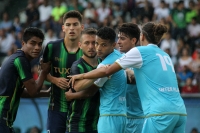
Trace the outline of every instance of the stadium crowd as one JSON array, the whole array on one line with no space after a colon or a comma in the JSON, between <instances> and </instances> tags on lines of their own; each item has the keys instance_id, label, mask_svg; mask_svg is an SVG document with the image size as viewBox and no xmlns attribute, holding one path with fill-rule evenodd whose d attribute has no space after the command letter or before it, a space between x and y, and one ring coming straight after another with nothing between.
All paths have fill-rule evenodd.
<instances>
[{"instance_id":1,"label":"stadium crowd","mask_svg":"<svg viewBox=\"0 0 200 133\"><path fill-rule=\"evenodd\" d=\"M64 34L62 30L62 15L66 12L72 10L77 10L83 15L84 21L83 20L84 28L93 27L97 29L101 27L106 26L116 29L121 24L125 22L131 22L140 25L149 21L153 21L165 24L168 28L168 33L165 34L159 45L159 47L168 53L171 57L176 70L177 76L179 83L180 89L182 93L198 93L200 89L200 20L199 13L200 15L200 0L187 0L183 1L171 0L114 0L99 0L95 1L87 0L55 0L57 1L49 0L29 0L26 9L17 13L13 19L10 18L8 13L6 10L1 14L0 29L0 65L13 53L18 49L21 48L21 37L23 32L26 27L39 27L45 34L45 40L43 44L44 48L48 42L59 38L63 38ZM35 78L37 78L37 70L33 62L33 73Z\"/></svg>"}]
</instances>

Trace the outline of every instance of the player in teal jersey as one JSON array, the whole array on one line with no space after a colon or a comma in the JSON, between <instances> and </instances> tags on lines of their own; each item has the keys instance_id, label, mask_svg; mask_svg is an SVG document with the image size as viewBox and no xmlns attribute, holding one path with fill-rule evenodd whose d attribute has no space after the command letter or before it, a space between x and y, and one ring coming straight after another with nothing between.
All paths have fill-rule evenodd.
<instances>
[{"instance_id":1,"label":"player in teal jersey","mask_svg":"<svg viewBox=\"0 0 200 133\"><path fill-rule=\"evenodd\" d=\"M74 86L74 81L78 79L83 79L96 78L108 76L122 69L133 67L139 94L141 101L145 117L142 133L185 133L185 128L187 116L186 109L183 100L180 95L176 76L173 64L168 54L161 50L157 45L162 37L167 31L167 27L161 24L156 24L152 22L147 22L142 28L142 32L140 36L140 42L141 46L133 48L125 54L122 58L118 59L115 63L110 66L94 70L88 73L73 76L69 83L72 82L72 86Z\"/></svg>"},{"instance_id":2,"label":"player in teal jersey","mask_svg":"<svg viewBox=\"0 0 200 133\"><path fill-rule=\"evenodd\" d=\"M141 133L143 125L144 119L143 120L144 116L140 98L138 92L137 87L134 81L131 82L133 83L128 83L127 86L126 98L127 110L127 118L126 133ZM117 43L119 47L119 51L125 53L127 52L134 47L135 47L139 40L140 35L140 31L139 27L135 24L131 23L125 23L118 27L118 39ZM131 67L130 70L133 70ZM132 77L127 77L130 78ZM131 79L134 80L136 79ZM129 76L128 74L127 76Z\"/></svg>"},{"instance_id":3,"label":"player in teal jersey","mask_svg":"<svg viewBox=\"0 0 200 133\"><path fill-rule=\"evenodd\" d=\"M32 76L30 61L38 57L42 49L42 44L44 39L44 35L40 29L31 27L32 28L29 28L25 29L22 39L22 48L18 50L17 51L17 52L11 55L7 61L3 64L0 70L0 125L0 133L14 133L13 128L12 130L13 123L15 120L18 108L20 102L20 98L22 94L31 96L35 96L40 90L42 88L43 82L45 79L50 70L50 63L42 63L41 61L41 71L39 76L37 80L35 81Z\"/></svg>"},{"instance_id":4,"label":"player in teal jersey","mask_svg":"<svg viewBox=\"0 0 200 133\"><path fill-rule=\"evenodd\" d=\"M55 41L49 42L45 48L43 56L44 62L49 61L51 61L52 65L50 74L47 76L47 80L51 82L51 90L49 106L48 112L47 129L48 130L52 133L65 133L66 129L67 114L68 110L68 105L67 101L65 97L65 90L63 90L68 82L66 78L70 73L71 64L82 56L82 51L79 47L78 45L80 38L81 33L83 29L82 19L82 15L77 11L72 10L63 15L63 24L62 28L64 33L65 33L65 37L66 38Z\"/></svg>"},{"instance_id":5,"label":"player in teal jersey","mask_svg":"<svg viewBox=\"0 0 200 133\"><path fill-rule=\"evenodd\" d=\"M77 82L75 86L74 85L74 89L78 91L82 89L88 88L89 89L96 89L94 88L88 87L92 85L92 84L96 85L97 88L99 88L100 94L100 108L99 106L100 115L98 123L98 133L112 133L110 132L119 133L123 133L125 132L126 122L126 96L125 98L126 92L126 79L125 72L126 71L122 70L112 75L110 78L106 77L95 80L89 80L85 79ZM114 50L116 44L115 41L116 35L114 30L110 28L106 27L103 27L98 30L96 38L96 46L97 56L101 58L102 62L98 65L98 68L106 66L107 64L111 64L115 62L115 60L120 58L122 56L120 52L116 50Z\"/></svg>"},{"instance_id":6,"label":"player in teal jersey","mask_svg":"<svg viewBox=\"0 0 200 133\"><path fill-rule=\"evenodd\" d=\"M97 124L99 116L99 107L100 95L97 87L95 86L90 86L93 88L90 90L84 90L79 92L73 93L72 94L70 89L69 91L65 93L68 100L73 100L69 109L68 120L68 124L67 133L97 133ZM73 75L88 72L96 68L100 61L96 56L95 41L96 34L96 30L92 28L88 28L90 29L85 29L82 33L80 41L80 48L81 48L83 52L83 57L78 60L74 62L71 68L71 75ZM72 88L72 92L75 92Z\"/></svg>"}]
</instances>

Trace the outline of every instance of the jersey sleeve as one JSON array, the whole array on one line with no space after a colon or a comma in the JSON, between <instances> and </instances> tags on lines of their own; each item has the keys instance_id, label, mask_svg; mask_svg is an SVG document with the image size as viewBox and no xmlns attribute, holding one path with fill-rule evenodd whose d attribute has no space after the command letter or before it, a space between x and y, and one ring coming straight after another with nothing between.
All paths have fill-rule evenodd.
<instances>
[{"instance_id":1,"label":"jersey sleeve","mask_svg":"<svg viewBox=\"0 0 200 133\"><path fill-rule=\"evenodd\" d=\"M71 67L70 71L70 75L74 75L82 73L81 72L81 69L80 71L81 67L79 67L79 65L75 62L74 62Z\"/></svg>"},{"instance_id":2,"label":"jersey sleeve","mask_svg":"<svg viewBox=\"0 0 200 133\"><path fill-rule=\"evenodd\" d=\"M48 43L45 48L43 54L43 62L45 63L51 61L51 57L53 49L53 44L49 43Z\"/></svg>"},{"instance_id":3,"label":"jersey sleeve","mask_svg":"<svg viewBox=\"0 0 200 133\"><path fill-rule=\"evenodd\" d=\"M99 87L102 87L104 84L108 79L108 77L103 77L105 78L100 78L95 81L94 84ZM102 64L99 64L97 68L97 69L106 65Z\"/></svg>"},{"instance_id":4,"label":"jersey sleeve","mask_svg":"<svg viewBox=\"0 0 200 133\"><path fill-rule=\"evenodd\" d=\"M140 68L142 66L143 62L142 57L138 49L136 48L132 48L131 50L127 52L124 56L119 59L116 60L117 65L118 64L124 69L132 67L135 68Z\"/></svg>"},{"instance_id":5,"label":"jersey sleeve","mask_svg":"<svg viewBox=\"0 0 200 133\"><path fill-rule=\"evenodd\" d=\"M14 65L16 68L18 72L20 79L24 82L28 80L33 78L31 71L31 67L29 62L26 58L22 57L19 57L14 60Z\"/></svg>"}]
</instances>

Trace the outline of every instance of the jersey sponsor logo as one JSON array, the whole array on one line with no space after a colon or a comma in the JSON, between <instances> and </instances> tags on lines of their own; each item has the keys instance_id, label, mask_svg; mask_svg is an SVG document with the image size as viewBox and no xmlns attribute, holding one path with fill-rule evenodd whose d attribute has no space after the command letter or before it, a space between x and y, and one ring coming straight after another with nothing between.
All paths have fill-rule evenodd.
<instances>
[{"instance_id":1,"label":"jersey sponsor logo","mask_svg":"<svg viewBox=\"0 0 200 133\"><path fill-rule=\"evenodd\" d=\"M126 97L120 96L119 97L119 101L124 102L122 101L126 101Z\"/></svg>"},{"instance_id":2,"label":"jersey sponsor logo","mask_svg":"<svg viewBox=\"0 0 200 133\"><path fill-rule=\"evenodd\" d=\"M179 89L175 87L165 87L163 88L159 88L159 91L164 92L179 92Z\"/></svg>"},{"instance_id":3,"label":"jersey sponsor logo","mask_svg":"<svg viewBox=\"0 0 200 133\"><path fill-rule=\"evenodd\" d=\"M70 72L70 68L64 68L54 67L54 69L55 73L64 74L68 74L69 76Z\"/></svg>"},{"instance_id":4,"label":"jersey sponsor logo","mask_svg":"<svg viewBox=\"0 0 200 133\"><path fill-rule=\"evenodd\" d=\"M55 61L62 62L63 61L62 58L56 57L54 59Z\"/></svg>"}]
</instances>

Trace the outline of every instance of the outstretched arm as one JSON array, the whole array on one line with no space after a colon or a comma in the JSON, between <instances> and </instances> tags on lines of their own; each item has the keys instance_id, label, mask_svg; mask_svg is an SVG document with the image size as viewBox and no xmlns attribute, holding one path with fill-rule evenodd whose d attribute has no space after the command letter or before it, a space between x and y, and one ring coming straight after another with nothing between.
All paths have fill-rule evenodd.
<instances>
[{"instance_id":1,"label":"outstretched arm","mask_svg":"<svg viewBox=\"0 0 200 133\"><path fill-rule=\"evenodd\" d=\"M91 86L84 90L78 92L72 93L71 89L70 88L68 92L65 92L66 99L69 101L73 100L74 99L85 99L91 97L97 92L99 88L95 85L91 85Z\"/></svg>"},{"instance_id":2,"label":"outstretched arm","mask_svg":"<svg viewBox=\"0 0 200 133\"><path fill-rule=\"evenodd\" d=\"M116 72L122 69L117 63L113 63L112 65L105 67L101 67L92 71L91 71L87 73L80 74L72 76L68 76L71 78L69 82L69 85L71 82L73 88L75 85L75 81L79 79L95 79L105 77L109 77L109 75L111 75Z\"/></svg>"}]
</instances>

